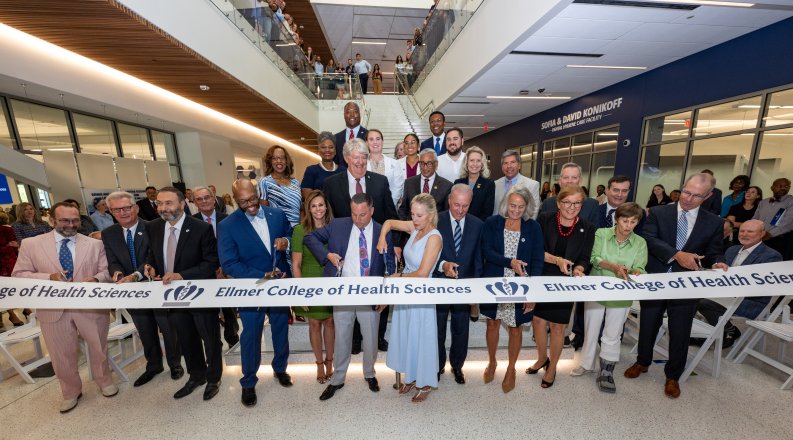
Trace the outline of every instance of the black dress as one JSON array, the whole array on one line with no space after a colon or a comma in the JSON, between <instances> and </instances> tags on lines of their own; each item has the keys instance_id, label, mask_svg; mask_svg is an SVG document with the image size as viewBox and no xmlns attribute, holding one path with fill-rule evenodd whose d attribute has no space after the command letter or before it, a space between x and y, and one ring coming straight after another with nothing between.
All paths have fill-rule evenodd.
<instances>
[{"instance_id":1,"label":"black dress","mask_svg":"<svg viewBox=\"0 0 793 440\"><path fill-rule=\"evenodd\" d=\"M751 209L747 210L744 207L742 202L741 204L732 206L729 211L728 216L734 216L736 222L742 223L752 219L754 215L758 205L756 202ZM733 234L733 244L740 244L738 238L737 227Z\"/></svg>"}]
</instances>

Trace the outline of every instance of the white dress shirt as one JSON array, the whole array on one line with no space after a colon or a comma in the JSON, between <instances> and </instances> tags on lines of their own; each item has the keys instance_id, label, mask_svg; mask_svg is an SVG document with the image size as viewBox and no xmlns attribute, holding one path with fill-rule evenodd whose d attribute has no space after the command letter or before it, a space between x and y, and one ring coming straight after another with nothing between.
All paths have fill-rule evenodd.
<instances>
[{"instance_id":1,"label":"white dress shirt","mask_svg":"<svg viewBox=\"0 0 793 440\"><path fill-rule=\"evenodd\" d=\"M264 245L269 253L273 256L272 246L272 242L269 231L268 225L266 219L260 218L258 216L254 216L252 219L249 215L248 218L251 222L251 224Z\"/></svg>"},{"instance_id":2,"label":"white dress shirt","mask_svg":"<svg viewBox=\"0 0 793 440\"><path fill-rule=\"evenodd\" d=\"M416 175L420 178L419 188L419 192L422 193L424 192L424 187L425 179L429 179L428 183L429 193L431 193L436 175L435 173L428 178L421 174Z\"/></svg>"},{"instance_id":3,"label":"white dress shirt","mask_svg":"<svg viewBox=\"0 0 793 440\"><path fill-rule=\"evenodd\" d=\"M465 162L465 154L463 153L458 154L456 161L447 154L438 155L438 166L436 173L452 183L460 177L462 167Z\"/></svg>"},{"instance_id":4,"label":"white dress shirt","mask_svg":"<svg viewBox=\"0 0 793 440\"><path fill-rule=\"evenodd\" d=\"M360 267L359 244L360 229L353 224L351 230L346 253L343 258L342 276L349 277L360 277ZM367 250L370 268L371 269L373 257L372 253L373 227L373 222L371 221L364 227L364 235L366 239Z\"/></svg>"},{"instance_id":5,"label":"white dress shirt","mask_svg":"<svg viewBox=\"0 0 793 440\"><path fill-rule=\"evenodd\" d=\"M745 260L762 242L759 242L754 245L748 248L741 248L737 254L731 265L732 267L741 266Z\"/></svg>"},{"instance_id":6,"label":"white dress shirt","mask_svg":"<svg viewBox=\"0 0 793 440\"><path fill-rule=\"evenodd\" d=\"M163 245L162 250L163 260L167 266L168 259L167 252L168 241L170 234L170 230L172 226L170 222L166 221L164 225L164 230ZM176 229L175 233L177 245L179 240L180 235L183 224L186 217L186 214L182 212L182 214L177 222L173 225ZM168 268L164 268L165 272L173 272L173 268Z\"/></svg>"},{"instance_id":7,"label":"white dress shirt","mask_svg":"<svg viewBox=\"0 0 793 440\"><path fill-rule=\"evenodd\" d=\"M348 178L348 190L351 198L356 194L356 180L354 176L350 173L348 168L346 173ZM365 175L359 179L362 189L365 194L366 190L366 177Z\"/></svg>"},{"instance_id":8,"label":"white dress shirt","mask_svg":"<svg viewBox=\"0 0 793 440\"><path fill-rule=\"evenodd\" d=\"M68 240L67 248L68 248L71 254L72 258L73 265L76 265L75 254L76 236L69 237L65 237L56 231L54 232L55 236L56 252L56 256L60 256L60 249L62 245L62 240Z\"/></svg>"}]
</instances>

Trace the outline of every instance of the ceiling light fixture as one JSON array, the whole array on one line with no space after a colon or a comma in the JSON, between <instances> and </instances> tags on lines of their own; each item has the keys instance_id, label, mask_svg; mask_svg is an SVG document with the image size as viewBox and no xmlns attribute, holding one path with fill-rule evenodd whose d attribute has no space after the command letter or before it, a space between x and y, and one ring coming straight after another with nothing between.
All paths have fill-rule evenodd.
<instances>
[{"instance_id":1,"label":"ceiling light fixture","mask_svg":"<svg viewBox=\"0 0 793 440\"><path fill-rule=\"evenodd\" d=\"M749 8L755 6L755 3L741 2L715 1L716 0L644 0L651 3L660 3L683 4L695 5L712 6L717 6L738 7Z\"/></svg>"},{"instance_id":2,"label":"ceiling light fixture","mask_svg":"<svg viewBox=\"0 0 793 440\"><path fill-rule=\"evenodd\" d=\"M482 114L478 114L462 115L457 115L447 114L446 117L483 117L486 115Z\"/></svg>"},{"instance_id":3,"label":"ceiling light fixture","mask_svg":"<svg viewBox=\"0 0 793 440\"><path fill-rule=\"evenodd\" d=\"M210 89L210 87L208 85L202 84L198 86L201 91L209 91Z\"/></svg>"},{"instance_id":4,"label":"ceiling light fixture","mask_svg":"<svg viewBox=\"0 0 793 440\"><path fill-rule=\"evenodd\" d=\"M377 42L371 41L373 42L365 41L352 41L352 44L367 45L385 45L388 43L386 42Z\"/></svg>"},{"instance_id":5,"label":"ceiling light fixture","mask_svg":"<svg viewBox=\"0 0 793 440\"><path fill-rule=\"evenodd\" d=\"M580 65L570 64L565 67L572 68L579 68L602 69L613 69L634 70L645 70L648 68L645 66L618 66L596 65Z\"/></svg>"},{"instance_id":6,"label":"ceiling light fixture","mask_svg":"<svg viewBox=\"0 0 793 440\"><path fill-rule=\"evenodd\" d=\"M569 96L486 96L487 99L518 99L539 100L568 100L572 98Z\"/></svg>"}]
</instances>

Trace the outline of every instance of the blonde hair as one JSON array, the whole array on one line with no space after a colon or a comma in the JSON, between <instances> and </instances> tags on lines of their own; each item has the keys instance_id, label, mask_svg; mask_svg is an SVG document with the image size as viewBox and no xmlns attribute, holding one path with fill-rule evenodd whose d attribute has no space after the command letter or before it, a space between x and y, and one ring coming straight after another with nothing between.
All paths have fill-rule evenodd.
<instances>
[{"instance_id":1,"label":"blonde hair","mask_svg":"<svg viewBox=\"0 0 793 440\"><path fill-rule=\"evenodd\" d=\"M431 217L431 221L434 227L438 227L437 226L438 217L436 204L434 198L430 194L426 193L420 193L412 199L410 204L411 208L416 205L424 207L427 212Z\"/></svg>"},{"instance_id":2,"label":"blonde hair","mask_svg":"<svg viewBox=\"0 0 793 440\"><path fill-rule=\"evenodd\" d=\"M463 165L462 165L460 178L467 178L469 174L468 165L468 158L471 153L476 153L480 154L481 158L482 166L480 173L481 176L485 178L490 178L490 172L487 161L487 157L484 151L480 147L476 146L472 146L467 148L465 153L466 155Z\"/></svg>"},{"instance_id":3,"label":"blonde hair","mask_svg":"<svg viewBox=\"0 0 793 440\"><path fill-rule=\"evenodd\" d=\"M21 202L16 208L16 222L22 224L29 224L33 225L40 224L46 224L41 218L39 210L35 206L28 202ZM27 206L32 206L34 213L33 223L27 223L24 217L24 211Z\"/></svg>"}]
</instances>

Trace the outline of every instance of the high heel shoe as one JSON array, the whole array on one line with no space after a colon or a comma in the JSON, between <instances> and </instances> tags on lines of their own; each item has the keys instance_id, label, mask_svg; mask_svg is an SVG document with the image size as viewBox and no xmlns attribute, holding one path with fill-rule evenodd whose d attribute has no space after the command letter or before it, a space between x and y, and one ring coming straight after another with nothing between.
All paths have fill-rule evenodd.
<instances>
[{"instance_id":1,"label":"high heel shoe","mask_svg":"<svg viewBox=\"0 0 793 440\"><path fill-rule=\"evenodd\" d=\"M515 369L508 369L505 375L504 379L502 383L502 390L505 394L510 392L515 388L516 374Z\"/></svg>"},{"instance_id":2,"label":"high heel shoe","mask_svg":"<svg viewBox=\"0 0 793 440\"><path fill-rule=\"evenodd\" d=\"M317 369L317 375L316 379L319 384L323 384L327 382L327 377L325 373L324 362L322 361L316 361Z\"/></svg>"},{"instance_id":3,"label":"high heel shoe","mask_svg":"<svg viewBox=\"0 0 793 440\"><path fill-rule=\"evenodd\" d=\"M483 378L485 384L487 384L493 381L497 365L496 363L490 364L490 362L484 371ZM492 370L491 368L492 365Z\"/></svg>"},{"instance_id":4,"label":"high heel shoe","mask_svg":"<svg viewBox=\"0 0 793 440\"><path fill-rule=\"evenodd\" d=\"M535 369L531 367L527 368L526 370L526 374L537 374L540 369L545 369L547 372L547 369L550 363L550 359L546 357L546 361L539 367Z\"/></svg>"},{"instance_id":5,"label":"high heel shoe","mask_svg":"<svg viewBox=\"0 0 793 440\"><path fill-rule=\"evenodd\" d=\"M541 388L547 389L548 388L552 387L555 381L555 377L554 375L554 380L550 381L546 381L543 377L543 379L541 379ZM546 375L547 373L547 368L546 370Z\"/></svg>"}]
</instances>

